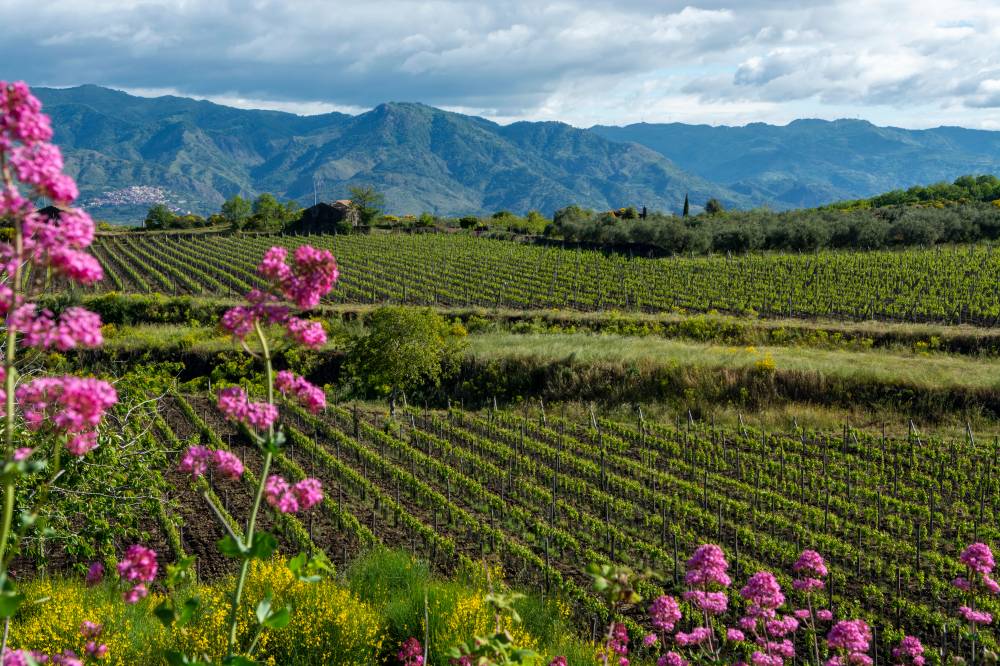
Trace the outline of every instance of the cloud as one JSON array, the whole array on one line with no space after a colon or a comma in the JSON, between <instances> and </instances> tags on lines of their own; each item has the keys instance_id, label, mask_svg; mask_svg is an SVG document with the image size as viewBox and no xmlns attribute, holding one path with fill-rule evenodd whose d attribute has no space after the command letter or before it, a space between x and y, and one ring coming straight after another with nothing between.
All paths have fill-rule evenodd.
<instances>
[{"instance_id":1,"label":"cloud","mask_svg":"<svg viewBox=\"0 0 1000 666\"><path fill-rule=\"evenodd\" d=\"M168 91L243 106L257 105L304 113L364 109L386 100L415 101L487 115L497 120L558 119L581 125L647 121L780 122L800 114L819 117L860 116L894 124L932 125L945 122L985 127L1000 125L1000 52L994 46L1000 36L1000 7L972 0L933 1L775 0L557 0L549 3L532 0L294 0L0 0L0 52L6 77L24 78L35 84L72 85L89 82L136 91Z\"/></svg>"}]
</instances>

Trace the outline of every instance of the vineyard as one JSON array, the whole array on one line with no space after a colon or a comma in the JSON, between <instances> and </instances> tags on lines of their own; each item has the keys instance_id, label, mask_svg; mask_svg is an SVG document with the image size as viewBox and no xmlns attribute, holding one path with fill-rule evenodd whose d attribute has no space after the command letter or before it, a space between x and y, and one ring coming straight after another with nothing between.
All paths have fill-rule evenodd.
<instances>
[{"instance_id":1,"label":"vineyard","mask_svg":"<svg viewBox=\"0 0 1000 666\"><path fill-rule=\"evenodd\" d=\"M564 308L589 311L614 309L638 311L711 311L774 316L933 322L993 326L1000 322L1000 293L994 287L1000 275L1000 255L989 245L889 252L831 252L703 257L643 258L450 235L406 235L380 234L301 237L177 235L105 236L94 245L94 252L106 272L99 289L123 292L239 296L260 283L254 269L263 250L277 243L292 247L305 243L334 251L344 276L327 302L475 306L517 309Z\"/></svg>"},{"instance_id":2,"label":"vineyard","mask_svg":"<svg viewBox=\"0 0 1000 666\"><path fill-rule=\"evenodd\" d=\"M698 543L717 542L731 554L735 576L744 577L761 568L786 571L804 547L825 553L832 573L824 594L838 615L867 617L887 638L902 629L944 649L959 650L954 610L960 600L950 582L958 572L957 554L968 540L995 541L1000 533L1000 508L994 475L996 443L926 440L916 433L900 439L861 431L784 433L714 427L704 423L615 422L595 417L584 423L539 411L431 411L409 408L392 420L382 411L337 404L316 416L289 405L284 423L289 443L276 458L277 470L291 480L315 475L327 490L321 508L302 518L274 512L263 519L279 535L285 550L320 548L336 563L345 564L359 552L381 544L409 549L444 573L480 559L499 563L511 582L570 598L583 627L600 627L606 609L591 594L580 563L614 560L650 566L664 575L658 584L646 583L645 593L682 590L683 560ZM222 530L202 517L203 501L172 464L183 448L196 443L237 453L252 470L260 464L248 432L222 419L208 395L175 393L164 399L149 438L168 460L163 473L162 537L176 556L198 554L202 575L218 575L227 566L214 549ZM241 481L211 479L213 498L235 517L246 511L247 492L257 482L249 471Z\"/></svg>"}]
</instances>

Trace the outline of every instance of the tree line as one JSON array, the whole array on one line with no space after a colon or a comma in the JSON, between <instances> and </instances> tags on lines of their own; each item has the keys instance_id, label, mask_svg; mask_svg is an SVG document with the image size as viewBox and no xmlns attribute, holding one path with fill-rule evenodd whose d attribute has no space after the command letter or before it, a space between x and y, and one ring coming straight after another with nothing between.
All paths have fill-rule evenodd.
<instances>
[{"instance_id":1,"label":"tree line","mask_svg":"<svg viewBox=\"0 0 1000 666\"><path fill-rule=\"evenodd\" d=\"M993 176L963 176L954 182L923 186L888 193L869 199L844 202L820 208L777 212L766 209L743 211L725 211L715 201L698 215L676 215L659 212L649 213L643 218L630 209L615 211L595 211L577 206L569 206L556 211L545 235L552 238L609 245L644 245L675 253L740 252L757 250L882 249L901 246L928 246L940 243L960 243L1000 239L1000 180Z\"/></svg>"}]
</instances>

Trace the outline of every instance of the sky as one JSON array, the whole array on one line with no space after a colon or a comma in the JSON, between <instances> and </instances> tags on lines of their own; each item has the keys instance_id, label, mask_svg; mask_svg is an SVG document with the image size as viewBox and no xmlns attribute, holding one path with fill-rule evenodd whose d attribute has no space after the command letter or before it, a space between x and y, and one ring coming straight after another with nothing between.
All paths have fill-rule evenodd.
<instances>
[{"instance_id":1,"label":"sky","mask_svg":"<svg viewBox=\"0 0 1000 666\"><path fill-rule=\"evenodd\" d=\"M413 101L505 122L520 120L559 120L579 127L640 122L675 122L739 125L754 122L784 124L796 118L862 118L880 125L920 128L948 125L1000 130L1000 0L804 0L797 2L747 0L675 2L671 0L387 0L0 0L0 79L24 79L33 85L72 86L90 82L143 95L176 94L247 108L269 108L305 114L339 111L358 113L386 101Z\"/></svg>"}]
</instances>

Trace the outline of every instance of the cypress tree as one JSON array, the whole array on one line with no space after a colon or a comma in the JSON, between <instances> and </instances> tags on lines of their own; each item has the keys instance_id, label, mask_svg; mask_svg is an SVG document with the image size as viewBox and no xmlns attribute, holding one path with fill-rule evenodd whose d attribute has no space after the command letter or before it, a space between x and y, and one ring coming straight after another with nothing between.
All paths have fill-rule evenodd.
<instances>
[{"instance_id":1,"label":"cypress tree","mask_svg":"<svg viewBox=\"0 0 1000 666\"><path fill-rule=\"evenodd\" d=\"M688 195L686 192L683 207L683 214L682 212L683 217L689 216L689 202Z\"/></svg>"}]
</instances>

